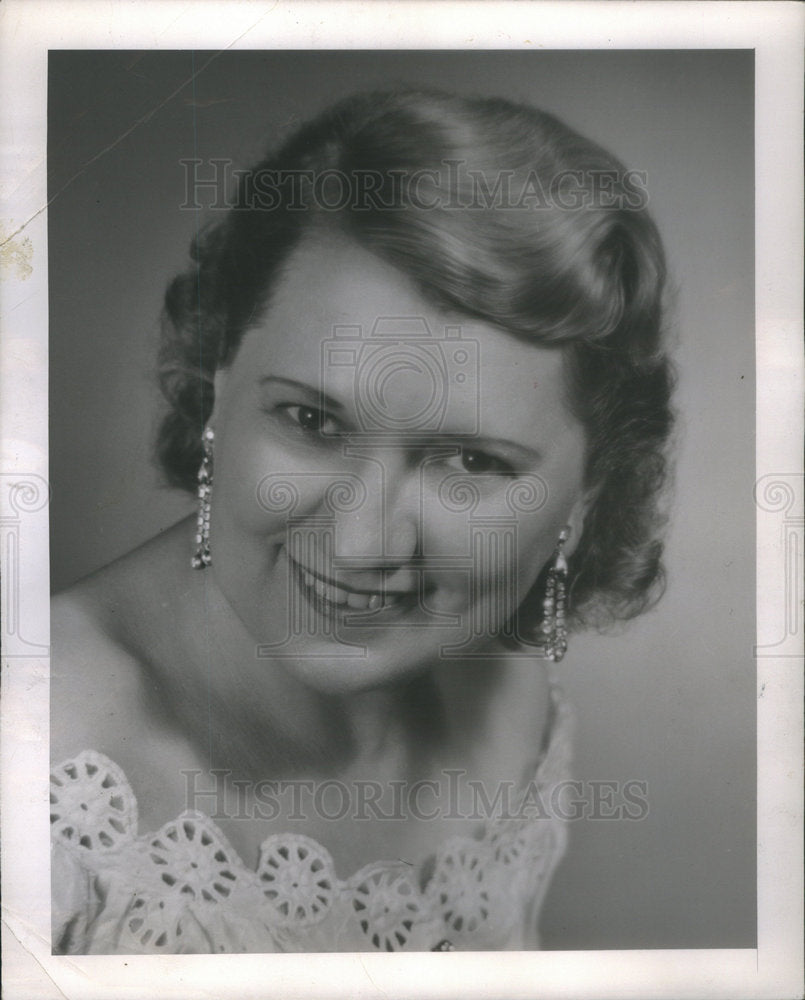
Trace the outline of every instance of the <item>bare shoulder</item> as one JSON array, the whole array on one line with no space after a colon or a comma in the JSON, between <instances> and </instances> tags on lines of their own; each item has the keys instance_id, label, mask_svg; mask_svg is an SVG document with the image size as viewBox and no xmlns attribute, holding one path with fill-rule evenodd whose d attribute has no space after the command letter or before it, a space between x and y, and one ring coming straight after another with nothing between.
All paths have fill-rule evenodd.
<instances>
[{"instance_id":1,"label":"bare shoulder","mask_svg":"<svg viewBox=\"0 0 805 1000\"><path fill-rule=\"evenodd\" d=\"M504 656L505 668L505 680L490 707L496 730L501 736L503 745L510 747L515 757L526 768L532 765L540 756L552 717L552 705L551 684L545 660L520 653L509 652Z\"/></svg>"},{"instance_id":2,"label":"bare shoulder","mask_svg":"<svg viewBox=\"0 0 805 1000\"><path fill-rule=\"evenodd\" d=\"M459 664L448 676L445 689L451 706L451 713L473 753L476 767L496 780L502 777L520 777L531 773L541 755L552 722L552 697L551 682L544 660L517 652L502 650L488 659Z\"/></svg>"},{"instance_id":3,"label":"bare shoulder","mask_svg":"<svg viewBox=\"0 0 805 1000\"><path fill-rule=\"evenodd\" d=\"M103 610L84 587L59 594L51 602L51 755L55 763L87 749L95 749L113 756L115 742L126 737L125 730L131 726L143 699L143 672L137 658L119 642L104 620Z\"/></svg>"},{"instance_id":4,"label":"bare shoulder","mask_svg":"<svg viewBox=\"0 0 805 1000\"><path fill-rule=\"evenodd\" d=\"M94 749L116 760L126 756L126 745L135 743L153 722L153 678L148 666L148 639L143 622L155 634L171 616L161 609L148 570L148 562L159 561L158 549L145 547L101 570L51 599L51 757L56 763L87 749Z\"/></svg>"},{"instance_id":5,"label":"bare shoulder","mask_svg":"<svg viewBox=\"0 0 805 1000\"><path fill-rule=\"evenodd\" d=\"M495 782L501 780L513 780L519 784L531 780L534 776L545 749L551 739L553 720L551 683L545 660L518 652L505 654L505 679L490 704L490 743L485 773L492 787L498 787Z\"/></svg>"}]
</instances>

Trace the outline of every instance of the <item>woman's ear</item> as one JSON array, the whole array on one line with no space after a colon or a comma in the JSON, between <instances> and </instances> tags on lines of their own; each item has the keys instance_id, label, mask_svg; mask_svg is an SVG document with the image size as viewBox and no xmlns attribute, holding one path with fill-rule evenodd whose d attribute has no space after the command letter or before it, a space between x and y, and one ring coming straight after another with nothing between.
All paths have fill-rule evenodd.
<instances>
[{"instance_id":1,"label":"woman's ear","mask_svg":"<svg viewBox=\"0 0 805 1000\"><path fill-rule=\"evenodd\" d=\"M577 498L566 520L566 525L571 530L563 549L566 559L571 556L579 544L583 531L586 516L594 501L594 495L590 492L585 492Z\"/></svg>"},{"instance_id":2,"label":"woman's ear","mask_svg":"<svg viewBox=\"0 0 805 1000\"><path fill-rule=\"evenodd\" d=\"M214 374L213 383L214 400L212 412L208 421L208 425L215 427L221 414L222 410L225 405L226 393L226 387L230 370L227 368L219 367Z\"/></svg>"}]
</instances>

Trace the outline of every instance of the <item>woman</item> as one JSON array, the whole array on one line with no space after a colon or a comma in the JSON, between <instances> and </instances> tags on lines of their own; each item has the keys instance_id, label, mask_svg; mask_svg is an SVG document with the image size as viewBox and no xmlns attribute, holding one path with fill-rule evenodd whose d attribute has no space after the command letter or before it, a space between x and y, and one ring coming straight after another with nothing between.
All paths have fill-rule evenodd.
<instances>
[{"instance_id":1,"label":"woman","mask_svg":"<svg viewBox=\"0 0 805 1000\"><path fill-rule=\"evenodd\" d=\"M161 377L170 408L162 427L158 453L171 483L198 492L198 513L54 600L53 738L54 950L77 953L537 948L539 905L565 844L558 792L567 773L568 711L545 666L565 655L568 628L633 616L654 600L661 580L658 503L669 426L670 371L661 344L663 252L638 182L616 160L548 115L499 100L470 100L429 91L358 95L331 108L241 179L236 205L196 241L193 266L168 289Z\"/></svg>"}]
</instances>

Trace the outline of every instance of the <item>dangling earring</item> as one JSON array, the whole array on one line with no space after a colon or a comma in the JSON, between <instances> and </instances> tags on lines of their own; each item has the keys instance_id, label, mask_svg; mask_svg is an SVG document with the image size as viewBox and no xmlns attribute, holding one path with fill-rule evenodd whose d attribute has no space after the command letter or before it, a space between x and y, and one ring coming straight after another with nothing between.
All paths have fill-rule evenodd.
<instances>
[{"instance_id":1,"label":"dangling earring","mask_svg":"<svg viewBox=\"0 0 805 1000\"><path fill-rule=\"evenodd\" d=\"M202 435L203 459L198 474L198 505L197 528L195 537L196 549L191 561L192 569L202 569L211 565L211 556L209 544L211 500L213 477L213 453L214 433L212 427L206 427Z\"/></svg>"},{"instance_id":2,"label":"dangling earring","mask_svg":"<svg viewBox=\"0 0 805 1000\"><path fill-rule=\"evenodd\" d=\"M545 597L543 601L543 618L541 628L544 640L544 655L553 662L558 662L564 657L567 647L566 612L566 600L567 562L562 548L570 535L570 528L565 526L560 533L552 564L547 575Z\"/></svg>"}]
</instances>

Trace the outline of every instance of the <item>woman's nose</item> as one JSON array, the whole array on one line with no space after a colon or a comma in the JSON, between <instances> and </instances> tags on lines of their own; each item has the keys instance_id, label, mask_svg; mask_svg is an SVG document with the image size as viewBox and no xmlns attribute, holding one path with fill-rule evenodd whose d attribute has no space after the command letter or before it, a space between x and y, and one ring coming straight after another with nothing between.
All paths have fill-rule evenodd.
<instances>
[{"instance_id":1,"label":"woman's nose","mask_svg":"<svg viewBox=\"0 0 805 1000\"><path fill-rule=\"evenodd\" d=\"M419 470L406 459L403 448L363 451L359 465L351 470L360 477L362 502L336 514L335 556L353 568L393 568L403 564L417 553L419 541L420 493Z\"/></svg>"}]
</instances>

